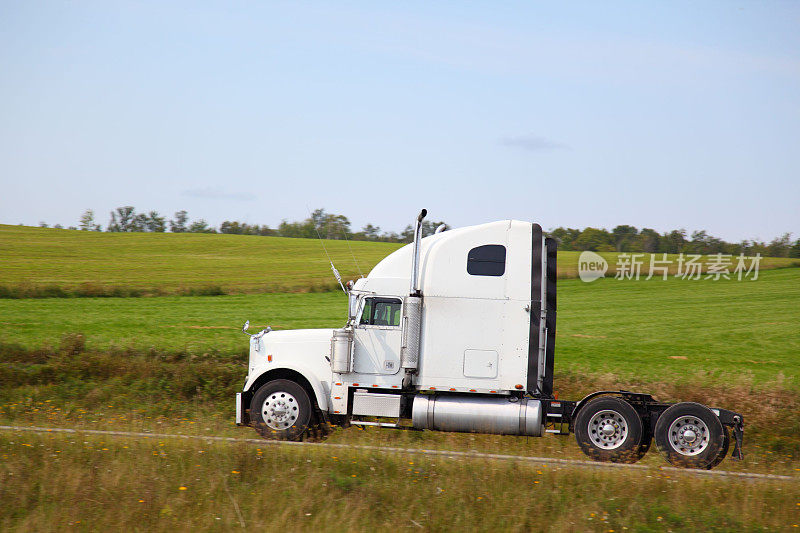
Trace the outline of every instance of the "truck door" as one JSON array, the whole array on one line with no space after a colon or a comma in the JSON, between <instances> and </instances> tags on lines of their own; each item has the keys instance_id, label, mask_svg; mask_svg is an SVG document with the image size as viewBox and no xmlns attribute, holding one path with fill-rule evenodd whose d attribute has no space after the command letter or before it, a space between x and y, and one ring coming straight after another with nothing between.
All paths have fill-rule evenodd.
<instances>
[{"instance_id":1,"label":"truck door","mask_svg":"<svg viewBox=\"0 0 800 533\"><path fill-rule=\"evenodd\" d=\"M354 372L364 374L396 374L400 368L400 349L402 340L401 323L402 300L398 298L382 297L366 297L358 324L354 330Z\"/></svg>"}]
</instances>

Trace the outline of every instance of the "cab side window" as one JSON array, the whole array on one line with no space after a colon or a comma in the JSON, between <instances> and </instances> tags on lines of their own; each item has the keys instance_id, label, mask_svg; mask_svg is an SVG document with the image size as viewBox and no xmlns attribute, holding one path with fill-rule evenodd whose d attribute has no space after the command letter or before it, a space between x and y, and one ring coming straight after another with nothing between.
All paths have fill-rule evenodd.
<instances>
[{"instance_id":1,"label":"cab side window","mask_svg":"<svg viewBox=\"0 0 800 533\"><path fill-rule=\"evenodd\" d=\"M360 324L363 325L388 326L400 326L401 318L401 309L402 303L400 299L394 298L369 297L365 299L364 307L361 315Z\"/></svg>"},{"instance_id":2,"label":"cab side window","mask_svg":"<svg viewBox=\"0 0 800 533\"><path fill-rule=\"evenodd\" d=\"M501 276L505 273L506 253L506 248L502 245L485 245L471 249L468 254L467 263L467 271L469 275L484 276Z\"/></svg>"}]
</instances>

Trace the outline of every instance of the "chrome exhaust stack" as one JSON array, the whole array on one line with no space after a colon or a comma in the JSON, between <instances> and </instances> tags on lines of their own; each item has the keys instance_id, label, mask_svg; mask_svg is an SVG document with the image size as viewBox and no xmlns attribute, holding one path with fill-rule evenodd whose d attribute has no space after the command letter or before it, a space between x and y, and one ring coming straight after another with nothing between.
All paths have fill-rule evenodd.
<instances>
[{"instance_id":1,"label":"chrome exhaust stack","mask_svg":"<svg viewBox=\"0 0 800 533\"><path fill-rule=\"evenodd\" d=\"M404 298L403 313L403 333L401 349L401 365L405 373L402 384L403 389L411 387L412 375L417 372L419 361L422 320L422 297L419 272L420 264L420 247L422 222L427 214L427 209L422 209L415 221L413 248L413 258L410 288L410 295Z\"/></svg>"},{"instance_id":2,"label":"chrome exhaust stack","mask_svg":"<svg viewBox=\"0 0 800 533\"><path fill-rule=\"evenodd\" d=\"M421 236L422 221L427 216L427 209L422 209L417 218L415 224L413 247L413 263L411 277L411 285L410 290L411 296L420 296L419 277L420 244Z\"/></svg>"}]
</instances>

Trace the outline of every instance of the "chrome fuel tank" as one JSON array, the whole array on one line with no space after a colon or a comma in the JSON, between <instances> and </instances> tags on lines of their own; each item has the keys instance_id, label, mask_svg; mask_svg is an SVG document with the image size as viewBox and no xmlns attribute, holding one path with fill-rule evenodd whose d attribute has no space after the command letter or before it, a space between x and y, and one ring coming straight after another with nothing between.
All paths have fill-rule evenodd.
<instances>
[{"instance_id":1,"label":"chrome fuel tank","mask_svg":"<svg viewBox=\"0 0 800 533\"><path fill-rule=\"evenodd\" d=\"M543 407L539 400L502 397L440 396L432 395L418 395L413 399L412 414L413 426L418 429L430 429L444 431L536 436L541 436L543 431Z\"/></svg>"}]
</instances>

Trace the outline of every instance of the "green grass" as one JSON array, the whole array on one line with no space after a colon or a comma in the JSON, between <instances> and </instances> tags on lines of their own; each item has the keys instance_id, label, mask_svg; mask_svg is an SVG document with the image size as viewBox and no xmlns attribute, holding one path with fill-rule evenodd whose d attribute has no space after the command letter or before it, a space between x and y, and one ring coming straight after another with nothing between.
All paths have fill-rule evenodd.
<instances>
[{"instance_id":1,"label":"green grass","mask_svg":"<svg viewBox=\"0 0 800 533\"><path fill-rule=\"evenodd\" d=\"M0 527L3 531L120 530L167 531L183 530L352 531L406 530L443 531L501 530L506 531L656 531L679 530L720 531L755 531L787 529L798 523L797 493L792 484L693 477L657 471L588 470L562 466L380 454L335 449L291 449L252 444L228 444L154 439L142 440L84 435L48 435L1 433L0 442Z\"/></svg>"},{"instance_id":2,"label":"green grass","mask_svg":"<svg viewBox=\"0 0 800 533\"><path fill-rule=\"evenodd\" d=\"M0 299L0 343L16 343L30 349L45 345L57 347L63 334L70 333L85 334L87 347L91 349L130 348L137 350L182 351L198 354L209 351L241 355L249 346L247 339L240 331L245 320L251 320L251 332L268 325L276 329L340 327L346 322L347 299L342 292L315 294L270 294L203 297L99 298L61 299Z\"/></svg>"},{"instance_id":3,"label":"green grass","mask_svg":"<svg viewBox=\"0 0 800 533\"><path fill-rule=\"evenodd\" d=\"M227 293L300 292L331 290L337 287L321 244L318 240L217 234L123 233L88 232L0 225L0 249L4 251L0 267L0 283L10 293L45 293L48 288L57 296L59 287L63 294L141 294L187 294L220 290ZM356 257L364 274L400 245L389 243L356 242L326 241L328 251L345 279L356 278L358 274L350 249Z\"/></svg>"},{"instance_id":4,"label":"green grass","mask_svg":"<svg viewBox=\"0 0 800 533\"><path fill-rule=\"evenodd\" d=\"M102 233L0 225L0 249L4 253L0 262L0 297L140 296L145 295L203 295L332 291L338 288L319 240L234 235L194 234ZM358 278L354 255L364 275L382 259L402 245L391 243L359 242L326 241L326 247L345 280ZM576 277L579 252L559 252L559 274L561 278ZM763 258L761 270L800 265L797 259ZM610 272L615 272L616 254L602 253L610 263ZM645 262L642 270L646 274L649 263Z\"/></svg>"},{"instance_id":5,"label":"green grass","mask_svg":"<svg viewBox=\"0 0 800 533\"><path fill-rule=\"evenodd\" d=\"M558 336L556 346L557 371L594 375L611 374L621 379L659 382L701 377L711 383L736 383L773 384L780 381L785 388L798 388L800 341L800 268L764 272L758 281L667 280L629 281L602 279L588 284L575 280L561 280L559 287ZM35 349L47 345L58 348L62 334L79 333L85 335L88 350L127 349L146 351L218 352L242 358L248 345L246 337L239 332L240 325L249 318L254 328L269 325L276 329L339 327L345 322L346 300L342 293L315 294L274 294L203 297L106 298L0 300L0 342Z\"/></svg>"},{"instance_id":6,"label":"green grass","mask_svg":"<svg viewBox=\"0 0 800 533\"><path fill-rule=\"evenodd\" d=\"M677 279L641 281L626 281L603 279L587 284L576 281L561 282L559 288L558 336L556 344L557 364L563 368L599 373L606 372L649 379L700 377L712 382L750 382L759 383L781 381L787 386L797 387L800 373L800 269L787 269L762 273L757 281L690 281Z\"/></svg>"}]
</instances>

